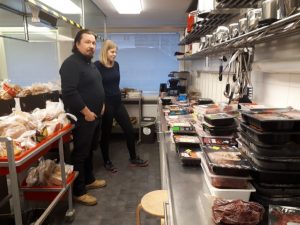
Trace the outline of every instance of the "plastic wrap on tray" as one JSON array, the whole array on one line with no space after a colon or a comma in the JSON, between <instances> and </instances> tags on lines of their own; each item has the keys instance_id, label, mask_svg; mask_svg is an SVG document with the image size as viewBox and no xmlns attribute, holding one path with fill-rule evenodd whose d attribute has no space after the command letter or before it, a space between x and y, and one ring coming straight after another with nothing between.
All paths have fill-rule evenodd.
<instances>
[{"instance_id":1,"label":"plastic wrap on tray","mask_svg":"<svg viewBox=\"0 0 300 225\"><path fill-rule=\"evenodd\" d=\"M263 144L254 140L251 136L240 130L239 134L240 138L243 142L247 144L251 150L253 152L261 156L270 157L300 157L300 144L297 144L293 142L289 142L285 144L281 145L271 145Z\"/></svg>"},{"instance_id":2,"label":"plastic wrap on tray","mask_svg":"<svg viewBox=\"0 0 300 225\"><path fill-rule=\"evenodd\" d=\"M210 114L204 115L204 120L208 123L214 126L228 126L233 125L235 121L234 122L234 117L225 113L218 113L214 114Z\"/></svg>"},{"instance_id":3,"label":"plastic wrap on tray","mask_svg":"<svg viewBox=\"0 0 300 225\"><path fill-rule=\"evenodd\" d=\"M178 122L176 123L170 123L171 128L173 132L173 133L182 134L194 134L196 133L195 129L191 123L189 122Z\"/></svg>"},{"instance_id":4,"label":"plastic wrap on tray","mask_svg":"<svg viewBox=\"0 0 300 225\"><path fill-rule=\"evenodd\" d=\"M201 140L202 144L207 145L222 145L233 146L237 146L237 142L236 142L235 138L226 137L210 136L203 136L205 137L201 137Z\"/></svg>"},{"instance_id":5,"label":"plastic wrap on tray","mask_svg":"<svg viewBox=\"0 0 300 225\"><path fill-rule=\"evenodd\" d=\"M211 135L220 136L229 136L233 135L236 131L237 130L237 126L236 125L224 126L213 126L207 123L203 122L202 124L203 130L207 133Z\"/></svg>"},{"instance_id":6,"label":"plastic wrap on tray","mask_svg":"<svg viewBox=\"0 0 300 225\"><path fill-rule=\"evenodd\" d=\"M278 205L270 205L269 208L269 225L296 225L300 224L300 209L299 207L295 207Z\"/></svg>"},{"instance_id":7,"label":"plastic wrap on tray","mask_svg":"<svg viewBox=\"0 0 300 225\"><path fill-rule=\"evenodd\" d=\"M213 211L213 220L216 224L220 224L243 225L255 225L259 224L263 220L263 216L265 212L265 210L263 206L256 202L248 202L240 200L235 200L215 199L212 209Z\"/></svg>"},{"instance_id":8,"label":"plastic wrap on tray","mask_svg":"<svg viewBox=\"0 0 300 225\"><path fill-rule=\"evenodd\" d=\"M299 123L300 125L300 112L296 110L292 110L294 111L280 112L271 112L249 113L242 113L242 117L247 123L265 131L270 131L291 130L296 130L300 128Z\"/></svg>"},{"instance_id":9,"label":"plastic wrap on tray","mask_svg":"<svg viewBox=\"0 0 300 225\"><path fill-rule=\"evenodd\" d=\"M240 153L236 147L222 146L212 145L208 145L202 147L203 152L207 160L208 164L211 169L215 174L233 176L248 176L251 169L251 167L247 159Z\"/></svg>"},{"instance_id":10,"label":"plastic wrap on tray","mask_svg":"<svg viewBox=\"0 0 300 225\"><path fill-rule=\"evenodd\" d=\"M249 157L250 161L256 166L262 169L271 170L280 170L299 171L300 173L300 158L282 157L272 157L274 156L265 157L258 155L255 153L251 152L249 146L240 139L238 139L239 147L242 152Z\"/></svg>"},{"instance_id":11,"label":"plastic wrap on tray","mask_svg":"<svg viewBox=\"0 0 300 225\"><path fill-rule=\"evenodd\" d=\"M185 145L187 146L177 146L177 150L179 157L181 161L184 165L200 165L201 161L201 153L202 151L200 145L189 145L191 146Z\"/></svg>"},{"instance_id":12,"label":"plastic wrap on tray","mask_svg":"<svg viewBox=\"0 0 300 225\"><path fill-rule=\"evenodd\" d=\"M195 144L199 145L200 144L200 140L198 136L184 135L179 135L175 134L173 135L174 141L177 144Z\"/></svg>"},{"instance_id":13,"label":"plastic wrap on tray","mask_svg":"<svg viewBox=\"0 0 300 225\"><path fill-rule=\"evenodd\" d=\"M298 144L300 143L300 132L288 131L278 131L274 132L268 131L264 132L252 126L249 126L244 123L240 123L242 131L246 133L250 136L256 141L262 144L276 145L285 144L289 142L293 141Z\"/></svg>"}]
</instances>

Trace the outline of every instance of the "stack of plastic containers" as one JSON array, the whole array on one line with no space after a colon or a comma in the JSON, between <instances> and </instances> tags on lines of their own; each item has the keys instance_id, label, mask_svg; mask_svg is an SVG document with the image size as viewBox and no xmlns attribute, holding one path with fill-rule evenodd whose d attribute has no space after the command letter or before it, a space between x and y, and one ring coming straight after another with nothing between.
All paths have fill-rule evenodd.
<instances>
[{"instance_id":1,"label":"stack of plastic containers","mask_svg":"<svg viewBox=\"0 0 300 225\"><path fill-rule=\"evenodd\" d=\"M225 113L217 113L215 114L205 114L204 116L204 120L202 124L203 130L207 133L211 135L218 136L228 136L232 135L236 132L237 128L237 126L233 116L230 115Z\"/></svg>"},{"instance_id":2,"label":"stack of plastic containers","mask_svg":"<svg viewBox=\"0 0 300 225\"><path fill-rule=\"evenodd\" d=\"M256 113L241 113L244 121L241 125L239 144L240 149L246 154L253 168L251 174L253 178L253 184L257 191L252 198L267 207L271 204L279 205L300 206L300 112L296 110L263 110L262 112Z\"/></svg>"},{"instance_id":3,"label":"stack of plastic containers","mask_svg":"<svg viewBox=\"0 0 300 225\"><path fill-rule=\"evenodd\" d=\"M210 194L214 196L220 197L226 199L239 199L247 201L249 199L251 192L254 192L255 190L249 181L250 178L249 175L251 168L249 165L248 160L242 156L235 145L237 144L234 139L230 138L216 137L202 137L202 145L203 155L201 163L203 170L204 181L209 190Z\"/></svg>"}]
</instances>

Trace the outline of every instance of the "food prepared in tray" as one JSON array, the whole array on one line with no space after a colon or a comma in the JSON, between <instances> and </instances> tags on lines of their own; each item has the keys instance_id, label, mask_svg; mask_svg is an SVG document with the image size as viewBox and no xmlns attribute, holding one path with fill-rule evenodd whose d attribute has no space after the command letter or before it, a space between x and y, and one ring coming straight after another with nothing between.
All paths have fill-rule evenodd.
<instances>
[{"instance_id":1,"label":"food prepared in tray","mask_svg":"<svg viewBox=\"0 0 300 225\"><path fill-rule=\"evenodd\" d=\"M216 224L220 224L245 225L256 225L260 223L263 219L263 215L265 211L263 206L258 203L254 202L248 202L240 200L227 200L218 198L214 202L212 209L213 215L213 219Z\"/></svg>"},{"instance_id":2,"label":"food prepared in tray","mask_svg":"<svg viewBox=\"0 0 300 225\"><path fill-rule=\"evenodd\" d=\"M214 187L219 188L244 189L248 187L248 179L250 179L250 177L239 177L219 175L214 174L208 167L205 159L201 159L201 165L203 169L204 172L210 180L210 182Z\"/></svg>"},{"instance_id":3,"label":"food prepared in tray","mask_svg":"<svg viewBox=\"0 0 300 225\"><path fill-rule=\"evenodd\" d=\"M211 144L215 145L221 145L236 146L237 144L236 140L234 138L212 137L202 137L202 143L208 145L206 144L211 145Z\"/></svg>"},{"instance_id":4,"label":"food prepared in tray","mask_svg":"<svg viewBox=\"0 0 300 225\"><path fill-rule=\"evenodd\" d=\"M199 137L197 136L181 135L173 135L175 143L196 143L194 144L200 143Z\"/></svg>"},{"instance_id":5,"label":"food prepared in tray","mask_svg":"<svg viewBox=\"0 0 300 225\"><path fill-rule=\"evenodd\" d=\"M269 224L274 225L296 225L300 224L300 208L295 207L283 206L279 206L271 205L269 208Z\"/></svg>"},{"instance_id":6,"label":"food prepared in tray","mask_svg":"<svg viewBox=\"0 0 300 225\"><path fill-rule=\"evenodd\" d=\"M235 147L211 145L209 146L203 146L203 151L205 155L206 155L208 160L208 164L213 168L233 169L237 169L239 170L244 169L248 170L251 168L249 163L247 159L240 153L236 147Z\"/></svg>"},{"instance_id":7,"label":"food prepared in tray","mask_svg":"<svg viewBox=\"0 0 300 225\"><path fill-rule=\"evenodd\" d=\"M217 113L215 114L210 114L204 115L204 120L208 123L215 126L221 126L232 125L234 122L234 117L225 113Z\"/></svg>"},{"instance_id":8,"label":"food prepared in tray","mask_svg":"<svg viewBox=\"0 0 300 225\"><path fill-rule=\"evenodd\" d=\"M180 152L180 156L183 157L187 158L200 159L201 154L200 151L196 151L189 148L187 148L182 152Z\"/></svg>"}]
</instances>

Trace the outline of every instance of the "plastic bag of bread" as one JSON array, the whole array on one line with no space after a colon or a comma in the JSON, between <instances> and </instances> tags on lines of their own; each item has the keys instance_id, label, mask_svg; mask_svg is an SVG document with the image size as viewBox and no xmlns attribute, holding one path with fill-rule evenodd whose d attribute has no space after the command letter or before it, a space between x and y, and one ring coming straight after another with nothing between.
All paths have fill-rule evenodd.
<instances>
[{"instance_id":1,"label":"plastic bag of bread","mask_svg":"<svg viewBox=\"0 0 300 225\"><path fill-rule=\"evenodd\" d=\"M28 186L35 186L33 185L40 186L44 186L48 184L49 179L53 172L56 166L56 165L55 161L47 159L48 160L41 159L38 166L36 168L32 168L30 169L26 179L26 182Z\"/></svg>"},{"instance_id":2,"label":"plastic bag of bread","mask_svg":"<svg viewBox=\"0 0 300 225\"><path fill-rule=\"evenodd\" d=\"M14 154L15 156L19 155L23 152L23 148L21 147L19 143L15 142L13 142L13 148ZM7 151L5 143L1 142L3 143L0 143L0 157L7 157Z\"/></svg>"},{"instance_id":3,"label":"plastic bag of bread","mask_svg":"<svg viewBox=\"0 0 300 225\"><path fill-rule=\"evenodd\" d=\"M57 164L49 180L48 185L53 185L60 186L62 185L62 181L61 168L59 164ZM65 169L66 179L67 179L69 175L73 172L73 166L71 165L65 164Z\"/></svg>"}]
</instances>

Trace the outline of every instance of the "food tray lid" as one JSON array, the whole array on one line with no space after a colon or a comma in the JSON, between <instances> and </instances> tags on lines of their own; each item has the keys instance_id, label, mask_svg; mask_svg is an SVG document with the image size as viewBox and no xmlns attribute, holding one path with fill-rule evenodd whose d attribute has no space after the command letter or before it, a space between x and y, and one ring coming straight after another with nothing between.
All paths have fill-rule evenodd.
<instances>
[{"instance_id":1,"label":"food tray lid","mask_svg":"<svg viewBox=\"0 0 300 225\"><path fill-rule=\"evenodd\" d=\"M209 169L207 165L207 161L205 157L204 157L202 153L201 156L201 166L204 171L205 171L206 175L212 178L230 179L232 179L247 180L251 180L252 178L250 176L246 177L232 176L222 175L218 175L214 173Z\"/></svg>"},{"instance_id":2,"label":"food tray lid","mask_svg":"<svg viewBox=\"0 0 300 225\"><path fill-rule=\"evenodd\" d=\"M226 113L216 113L214 114L205 114L204 117L210 120L225 120L229 119L230 120L234 119L234 116L230 115Z\"/></svg>"},{"instance_id":3,"label":"food tray lid","mask_svg":"<svg viewBox=\"0 0 300 225\"><path fill-rule=\"evenodd\" d=\"M221 145L236 146L237 144L235 138L227 137L211 136L202 136L201 139L201 143L205 145Z\"/></svg>"},{"instance_id":4,"label":"food tray lid","mask_svg":"<svg viewBox=\"0 0 300 225\"><path fill-rule=\"evenodd\" d=\"M173 135L174 141L175 143L179 143L180 145L180 143L195 144L200 144L200 140L198 136L184 135L179 135L175 134Z\"/></svg>"},{"instance_id":5,"label":"food tray lid","mask_svg":"<svg viewBox=\"0 0 300 225\"><path fill-rule=\"evenodd\" d=\"M237 147L233 146L222 146L212 145L208 145L202 147L204 153L207 159L208 164L213 167L225 168L228 169L249 170L251 169L251 166L248 160L245 156L241 154Z\"/></svg>"}]
</instances>

